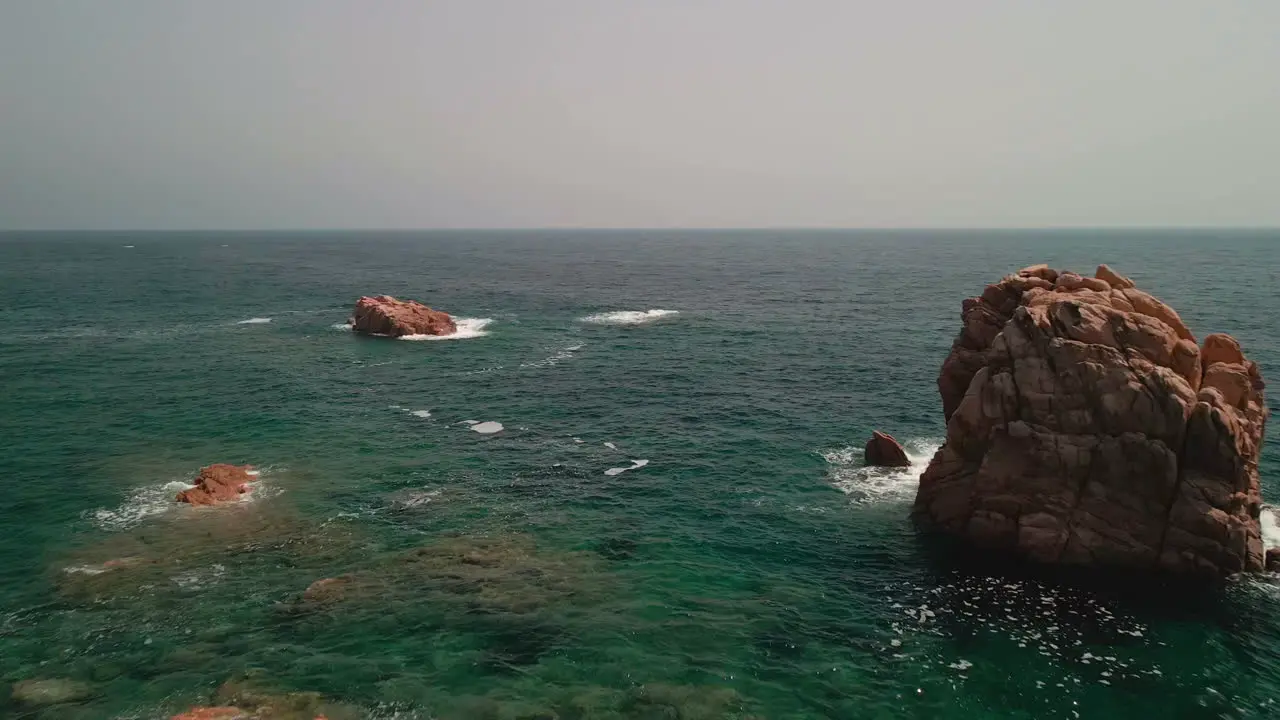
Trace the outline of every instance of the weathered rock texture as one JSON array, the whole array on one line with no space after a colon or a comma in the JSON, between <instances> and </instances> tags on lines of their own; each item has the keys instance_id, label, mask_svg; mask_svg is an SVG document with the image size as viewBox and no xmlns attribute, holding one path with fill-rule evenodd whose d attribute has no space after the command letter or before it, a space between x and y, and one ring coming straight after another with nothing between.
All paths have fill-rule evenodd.
<instances>
[{"instance_id":1,"label":"weathered rock texture","mask_svg":"<svg viewBox=\"0 0 1280 720\"><path fill-rule=\"evenodd\" d=\"M873 435L864 448L864 464L868 466L893 467L908 467L911 463L903 448L891 435L877 431L873 431Z\"/></svg>"},{"instance_id":2,"label":"weathered rock texture","mask_svg":"<svg viewBox=\"0 0 1280 720\"><path fill-rule=\"evenodd\" d=\"M181 502L197 505L210 505L238 499L243 494L249 491L249 484L257 479L256 475L251 474L252 466L238 466L226 464L214 464L201 469L193 488L178 493L176 499Z\"/></svg>"},{"instance_id":3,"label":"weathered rock texture","mask_svg":"<svg viewBox=\"0 0 1280 720\"><path fill-rule=\"evenodd\" d=\"M1010 275L963 304L963 325L938 380L947 422L947 438L921 479L913 513L918 525L964 538L981 547L1009 550L1038 561L1078 565L1152 568L1183 574L1215 574L1263 570L1258 463L1267 412L1258 367L1244 357L1237 342L1227 335L1211 335L1199 346L1175 311L1104 265L1090 278L1040 265Z\"/></svg>"},{"instance_id":4,"label":"weathered rock texture","mask_svg":"<svg viewBox=\"0 0 1280 720\"><path fill-rule=\"evenodd\" d=\"M354 331L362 333L398 337L409 335L447 335L456 332L457 326L449 315L413 301L399 300L391 296L383 295L374 297L362 297L357 301L350 321Z\"/></svg>"}]
</instances>

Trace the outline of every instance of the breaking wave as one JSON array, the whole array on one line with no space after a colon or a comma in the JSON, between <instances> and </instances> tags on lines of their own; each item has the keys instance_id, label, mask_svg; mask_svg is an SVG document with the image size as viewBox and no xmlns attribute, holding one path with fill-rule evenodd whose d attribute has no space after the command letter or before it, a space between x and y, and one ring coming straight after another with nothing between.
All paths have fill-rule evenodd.
<instances>
[{"instance_id":1,"label":"breaking wave","mask_svg":"<svg viewBox=\"0 0 1280 720\"><path fill-rule=\"evenodd\" d=\"M454 318L457 329L454 333L446 335L405 335L396 339L406 341L431 341L468 339L482 337L489 334L484 328L492 322L492 318Z\"/></svg>"},{"instance_id":2,"label":"breaking wave","mask_svg":"<svg viewBox=\"0 0 1280 720\"><path fill-rule=\"evenodd\" d=\"M1260 516L1261 534L1264 548L1280 548L1280 509L1273 506L1263 506Z\"/></svg>"},{"instance_id":3,"label":"breaking wave","mask_svg":"<svg viewBox=\"0 0 1280 720\"><path fill-rule=\"evenodd\" d=\"M271 322L273 318L267 317L256 317L236 322L237 325L267 324Z\"/></svg>"},{"instance_id":4,"label":"breaking wave","mask_svg":"<svg viewBox=\"0 0 1280 720\"><path fill-rule=\"evenodd\" d=\"M934 454L941 446L941 442L933 438L909 440L903 446L912 465L901 468L869 467L863 464L863 446L850 446L820 453L829 465L828 476L831 483L857 503L870 503L888 500L892 501L912 499L916 491L919 477L927 467Z\"/></svg>"},{"instance_id":5,"label":"breaking wave","mask_svg":"<svg viewBox=\"0 0 1280 720\"><path fill-rule=\"evenodd\" d=\"M136 489L119 507L108 509L104 508L93 511L89 516L97 526L104 530L115 531L125 530L136 526L148 518L165 513L178 508L180 504L176 500L176 494L195 486L181 481L171 481Z\"/></svg>"}]
</instances>

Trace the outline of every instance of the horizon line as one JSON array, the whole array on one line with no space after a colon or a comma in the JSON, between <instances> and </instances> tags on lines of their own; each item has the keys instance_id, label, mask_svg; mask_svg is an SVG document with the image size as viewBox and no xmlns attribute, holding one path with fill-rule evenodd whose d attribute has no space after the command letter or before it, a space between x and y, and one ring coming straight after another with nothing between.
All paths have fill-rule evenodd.
<instances>
[{"instance_id":1,"label":"horizon line","mask_svg":"<svg viewBox=\"0 0 1280 720\"><path fill-rule=\"evenodd\" d=\"M0 234L52 234L59 233L96 234L123 233L326 233L365 232L370 233L511 232L1002 232L1061 232L1084 231L1129 232L1178 232L1221 231L1236 232L1280 231L1280 225L1208 225L1202 226L1180 225L1060 225L1038 226L927 226L764 226L686 227L675 226L593 227L588 226L406 227L214 228L0 228Z\"/></svg>"}]
</instances>

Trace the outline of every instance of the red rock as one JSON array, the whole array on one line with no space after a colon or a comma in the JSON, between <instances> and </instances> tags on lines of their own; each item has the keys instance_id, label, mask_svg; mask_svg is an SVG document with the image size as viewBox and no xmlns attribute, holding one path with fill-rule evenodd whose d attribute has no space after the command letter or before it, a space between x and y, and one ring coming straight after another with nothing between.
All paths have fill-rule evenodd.
<instances>
[{"instance_id":1,"label":"red rock","mask_svg":"<svg viewBox=\"0 0 1280 720\"><path fill-rule=\"evenodd\" d=\"M248 713L236 707L222 706L220 707L195 707L185 712L172 716L169 720L244 720L250 717Z\"/></svg>"},{"instance_id":2,"label":"red rock","mask_svg":"<svg viewBox=\"0 0 1280 720\"><path fill-rule=\"evenodd\" d=\"M963 325L937 380L947 421L947 440L922 477L912 516L922 528L961 537L976 545L1013 552L1047 563L1158 569L1183 574L1222 574L1263 569L1258 463L1267 411L1259 371L1228 335L1209 335L1201 349L1174 310L1103 265L1092 279L1038 265L1008 277L963 304Z\"/></svg>"},{"instance_id":3,"label":"red rock","mask_svg":"<svg viewBox=\"0 0 1280 720\"><path fill-rule=\"evenodd\" d=\"M1135 287L1133 281L1126 277L1117 273L1105 264L1101 264L1096 268L1095 277L1106 282L1114 289L1121 290Z\"/></svg>"},{"instance_id":4,"label":"red rock","mask_svg":"<svg viewBox=\"0 0 1280 720\"><path fill-rule=\"evenodd\" d=\"M1280 548L1271 548L1266 551L1265 560L1266 571L1280 573Z\"/></svg>"},{"instance_id":5,"label":"red rock","mask_svg":"<svg viewBox=\"0 0 1280 720\"><path fill-rule=\"evenodd\" d=\"M397 337L408 335L447 335L456 332L457 328L452 318L446 313L434 310L417 302L400 300L390 296L383 295L375 297L362 297L357 301L350 321L354 331L361 333Z\"/></svg>"},{"instance_id":6,"label":"red rock","mask_svg":"<svg viewBox=\"0 0 1280 720\"><path fill-rule=\"evenodd\" d=\"M226 464L213 464L202 469L195 481L196 487L178 493L176 500L195 505L210 505L238 499L241 495L249 491L249 483L256 481L256 476L251 474L252 466L237 466Z\"/></svg>"},{"instance_id":7,"label":"red rock","mask_svg":"<svg viewBox=\"0 0 1280 720\"><path fill-rule=\"evenodd\" d=\"M864 463L868 466L893 467L908 467L911 463L904 450L898 442L890 435L877 431L873 431L873 436L867 443L864 450Z\"/></svg>"}]
</instances>

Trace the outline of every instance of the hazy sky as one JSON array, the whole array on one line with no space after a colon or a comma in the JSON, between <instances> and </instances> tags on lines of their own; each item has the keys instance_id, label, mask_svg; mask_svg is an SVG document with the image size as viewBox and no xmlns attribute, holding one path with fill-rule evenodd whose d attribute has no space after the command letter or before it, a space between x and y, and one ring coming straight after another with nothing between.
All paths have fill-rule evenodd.
<instances>
[{"instance_id":1,"label":"hazy sky","mask_svg":"<svg viewBox=\"0 0 1280 720\"><path fill-rule=\"evenodd\" d=\"M1280 225L1280 0L365 0L0 0L0 228L659 227L823 226L827 227Z\"/></svg>"}]
</instances>

